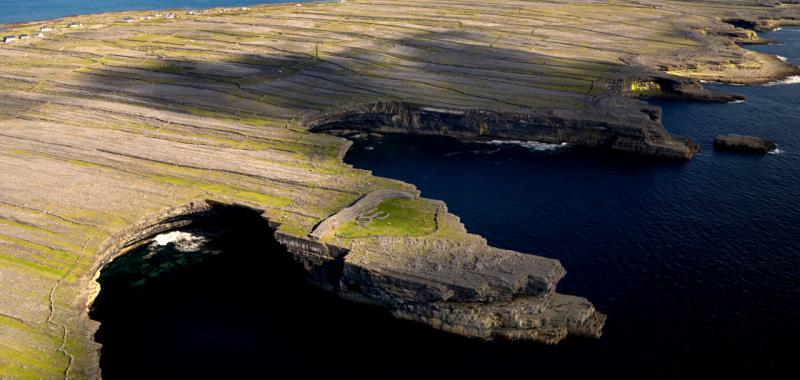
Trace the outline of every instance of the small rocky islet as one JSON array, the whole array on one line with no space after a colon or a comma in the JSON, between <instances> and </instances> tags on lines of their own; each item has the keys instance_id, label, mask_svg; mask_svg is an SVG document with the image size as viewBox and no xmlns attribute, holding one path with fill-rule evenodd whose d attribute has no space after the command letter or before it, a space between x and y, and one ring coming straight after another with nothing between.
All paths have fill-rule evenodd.
<instances>
[{"instance_id":1,"label":"small rocky islet","mask_svg":"<svg viewBox=\"0 0 800 380\"><path fill-rule=\"evenodd\" d=\"M750 136L746 136L737 134L716 135L714 142L714 147L716 150L737 152L747 153L764 154L777 150L777 145L774 141L762 138Z\"/></svg>"},{"instance_id":2,"label":"small rocky islet","mask_svg":"<svg viewBox=\"0 0 800 380\"><path fill-rule=\"evenodd\" d=\"M490 247L483 238L469 233L442 202L422 198L412 184L379 177L341 162L350 142L334 135L339 131L444 135L462 139L533 140L681 161L691 159L699 147L688 138L670 134L661 126L660 109L640 101L645 97L729 101L740 98L703 89L701 81L759 84L798 74L798 68L772 56L746 50L737 44L762 42L755 31L741 28L743 22L757 30L800 24L800 5L758 2L586 1L518 2L499 0L473 4L398 0L274 5L194 11L118 12L4 26L8 41L1 46L0 151L0 287L0 376L99 378L99 347L93 338L98 325L88 317L88 307L99 290L95 278L106 263L160 233L175 230L232 206L257 210L275 231L269 231L307 271L309 280L348 299L381 305L394 315L465 336L557 343L569 335L600 337L605 317L585 298L557 293L556 284L567 273L557 260Z\"/></svg>"}]
</instances>

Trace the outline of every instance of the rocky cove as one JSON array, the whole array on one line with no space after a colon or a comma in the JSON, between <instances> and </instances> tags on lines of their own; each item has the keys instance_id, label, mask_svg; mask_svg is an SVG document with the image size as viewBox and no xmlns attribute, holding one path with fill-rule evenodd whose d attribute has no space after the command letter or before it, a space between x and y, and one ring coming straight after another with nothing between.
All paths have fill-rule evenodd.
<instances>
[{"instance_id":1,"label":"rocky cove","mask_svg":"<svg viewBox=\"0 0 800 380\"><path fill-rule=\"evenodd\" d=\"M415 375L424 377L461 373L457 366L468 368L472 359L490 363L499 360L523 363L526 355L534 355L542 345L468 339L433 329L423 324L397 319L386 312L385 308L346 301L304 280L305 270L293 260L283 247L262 231L271 229L257 212L247 209L226 208L194 218L194 222L179 229L182 233L158 235L168 243L148 243L130 251L105 267L98 280L103 289L90 310L91 318L102 322L95 338L102 345L100 361L103 377L108 379L139 378L144 376L201 378L327 376L333 378L403 378ZM357 357L363 364L343 366L341 362ZM473 375L486 369L472 368ZM414 365L397 366L398 361Z\"/></svg>"},{"instance_id":2,"label":"rocky cove","mask_svg":"<svg viewBox=\"0 0 800 380\"><path fill-rule=\"evenodd\" d=\"M296 238L273 230L275 240L286 248L292 260L302 265L310 282L347 299L382 306L398 318L421 322L436 328L461 335L487 339L496 338L533 340L545 343L556 343L570 334L599 338L605 316L595 310L587 300L555 293L556 284L566 273L557 261L489 247L484 240L476 236L455 244L450 240L404 239L380 238L381 249L377 255L370 246L356 245L352 250L321 243L310 238ZM209 201L194 203L165 211L141 221L111 240L106 248L101 267L160 233L204 224L237 210L261 215L257 210ZM444 208L440 217L452 219L446 222L449 228L464 229Z\"/></svg>"}]
</instances>

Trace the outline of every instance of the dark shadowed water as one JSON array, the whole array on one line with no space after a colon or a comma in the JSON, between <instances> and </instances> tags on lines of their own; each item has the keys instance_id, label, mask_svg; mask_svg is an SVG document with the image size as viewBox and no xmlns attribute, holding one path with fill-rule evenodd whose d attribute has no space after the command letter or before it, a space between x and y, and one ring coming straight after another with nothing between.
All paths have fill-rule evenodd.
<instances>
[{"instance_id":1,"label":"dark shadowed water","mask_svg":"<svg viewBox=\"0 0 800 380\"><path fill-rule=\"evenodd\" d=\"M245 210L235 210L184 232L207 240L192 247L146 245L119 258L103 270L99 279L102 290L92 307L91 318L103 322L95 338L102 344L101 368L105 379L361 379L490 378L497 375L508 376L528 373L530 360L545 353L553 361L547 370L569 365L569 358L539 345L494 344L452 336L414 323L398 321L379 308L345 302L303 281L303 271L290 261L285 251L272 237L270 228L258 214Z\"/></svg>"},{"instance_id":2,"label":"dark shadowed water","mask_svg":"<svg viewBox=\"0 0 800 380\"><path fill-rule=\"evenodd\" d=\"M102 273L103 290L92 315L103 323L97 339L104 344L101 366L107 379L167 377L200 378L525 378L583 377L628 379L657 378L800 378L800 273L800 84L768 87L718 87L749 96L745 104L663 103L665 124L671 132L689 136L701 143L703 151L689 163L671 163L564 149L540 153L516 146L466 145L439 138L392 137L356 143L345 161L383 176L415 183L426 197L445 200L471 231L482 235L497 246L560 259L568 271L559 291L586 296L610 316L602 340L571 339L561 346L486 343L449 336L412 324L393 320L379 309L345 303L304 284L256 219L236 218L244 223L231 232L209 229L196 233L209 235L210 240L199 252L181 253L170 246L160 247L147 260L148 246L123 257ZM747 156L714 152L711 145L715 134L736 132L774 138L782 153L764 156ZM800 31L786 30L769 34L787 45L756 47L800 62ZM170 270L141 283L156 267Z\"/></svg>"},{"instance_id":3,"label":"dark shadowed water","mask_svg":"<svg viewBox=\"0 0 800 380\"><path fill-rule=\"evenodd\" d=\"M168 9L186 8L191 9L198 9L216 7L229 7L271 3L285 3L289 0L0 0L0 24L30 21L63 17L67 16L129 10ZM303 0L293 0L290 2L303 2Z\"/></svg>"}]
</instances>

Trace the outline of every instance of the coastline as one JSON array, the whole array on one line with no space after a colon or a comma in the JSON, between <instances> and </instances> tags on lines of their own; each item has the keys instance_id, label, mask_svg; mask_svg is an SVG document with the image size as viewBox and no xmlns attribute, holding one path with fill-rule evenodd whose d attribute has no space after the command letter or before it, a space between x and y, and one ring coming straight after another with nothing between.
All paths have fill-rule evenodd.
<instances>
[{"instance_id":1,"label":"coastline","mask_svg":"<svg viewBox=\"0 0 800 380\"><path fill-rule=\"evenodd\" d=\"M177 66L155 68L137 63L134 59L147 60L148 55L137 49L139 45L154 45L166 50L161 44L140 37L135 31L135 26L122 25L116 20L127 14L137 15L143 12L121 12L79 17L99 20L96 24L83 20L85 26L78 30L57 30L58 41L20 41L10 49L0 48L0 55L11 54L11 59L32 59L43 54L36 45L50 43L75 51L69 59L81 59L69 73L35 64L25 67L13 67L1 76L14 82L14 87L8 89L17 103L2 106L4 111L12 114L15 120L9 133L15 145L22 145L22 149L4 146L3 160L10 165L18 165L19 169L11 173L12 182L21 184L29 181L29 171L53 172L51 168L74 177L53 182L33 183L32 188L46 200L31 206L27 200L29 193L5 193L2 201L12 205L12 216L35 226L58 230L60 234L76 234L69 241L43 242L39 235L24 229L7 232L17 239L34 242L40 246L56 246L68 250L78 244L72 240L86 241L86 249L93 251L76 269L76 274L69 270L63 273L66 289L57 293L59 304L74 305L81 304L86 305L91 295L85 292L93 286L91 279L105 263L125 246L118 236L124 236L131 228L148 231L158 225L160 230L165 225L153 222L152 215L162 215L164 205L185 204L205 199L213 199L238 203L243 202L265 210L269 218L285 236L302 240L295 248L299 255L305 255L307 268L326 261L330 252L321 253L318 246L311 247L305 237L318 222L368 193L381 188L413 188L413 186L395 181L372 177L366 172L345 167L340 158L348 143L337 138L308 133L306 127L316 124L325 125L318 121L298 124L298 120L316 114L301 107L291 97L277 98L256 85L237 79L236 74L281 78L282 73L267 67L265 59L255 60L243 54L238 54L234 57L240 61L251 59L250 64L225 67L225 60L208 63L201 58L189 61L176 55L167 58L172 62L177 62ZM602 140L600 132L618 128L597 124L610 120L626 130L630 129L641 137L637 140L617 141L621 150L642 151L640 142L663 141L666 132L657 117L658 113L650 108L644 113L642 102L619 95L611 84L618 78L600 77L587 87L585 79L565 78L566 82L582 83L581 91L563 90L548 83L533 82L543 87L526 90L515 83L522 77L532 82L539 68L523 66L520 61L546 58L524 54L513 45L500 49L475 48L473 44L483 41L483 37L464 33L442 32L437 25L417 39L413 33L405 32L401 36L408 45L414 47L423 45L429 54L443 48L441 41L458 40L475 41L470 44L447 45L448 50L454 47L465 49L476 57L475 66L483 66L481 60L488 56L493 61L500 62L494 79L482 93L470 92L471 88L459 82L461 75L478 72L480 67L463 68L456 64L444 65L438 62L426 64L443 66L457 75L441 78L433 75L417 87L409 85L420 79L409 76L398 75L402 84L397 85L392 76L374 77L362 67L369 56L360 61L350 58L366 48L359 46L349 49L334 47L324 49L320 58L319 47L303 42L283 43L282 49L294 49L292 54L280 59L309 68L308 77L315 81L312 90L317 91L317 95L303 95L302 101L320 105L334 116L328 123L350 122L380 113L378 120L365 120L378 125L395 125L390 130L409 128L429 129L436 133L441 133L441 119L448 115L471 112L484 118L476 121L463 123L469 136L484 135L488 138L501 137L524 138L531 135L514 134L520 124L498 116L497 110L503 111L498 115L517 115L510 119L530 117L541 122L537 115L557 116L559 126L549 129L548 141L559 143L574 138L594 144ZM69 375L81 374L90 377L97 377L96 354L85 354L97 348L92 342L92 331L97 325L88 319L84 310L58 310L54 316L71 327L71 344L65 338L62 343L72 352L84 352L76 358L75 369L71 364L66 369ZM377 248L406 247L417 239L398 238L386 240L376 239L364 243L359 241L356 251L351 278L365 284L381 284L384 279L369 278L369 262L380 263L382 271L396 264L406 270L408 263L382 262L380 257L369 257L368 253ZM519 258L516 253L505 252L489 247L483 239L467 233L452 214L447 214L452 227L446 234L430 241L423 239L417 242L419 249L428 249L431 242L449 247L442 254L459 253L467 243L499 257ZM433 318L440 310L431 310L429 315L416 314L392 304L398 299L396 295L376 294L374 289L367 291L367 298L388 305L399 317L420 320L432 326L463 334L471 334L470 330L443 324L441 318ZM234 47L253 50L269 48L246 34L230 36L231 32L224 27L214 37L230 44L221 44L212 40L202 42L223 52ZM113 38L115 32L121 35L121 42L128 44L128 57L110 63L80 44L97 44L113 56L121 53L101 44L105 38ZM126 126L122 131L108 131L99 125L91 128L72 125L68 121L57 119L56 112L65 110L96 124L99 118L109 117ZM39 319L36 310L42 305L24 305L18 309L10 306L9 299L1 299L0 304L18 319L26 321ZM179 103L165 105L167 99L184 96L197 97L206 94L223 94L227 103L220 104L217 98L188 107ZM67 227L41 216L32 216L30 211L18 211L24 207L44 210L53 215L65 215L61 219L73 221ZM412 99L415 93L425 106L409 109L391 100L392 92ZM291 8L285 4L258 7L257 13L289 12L285 19L311 17L291 13ZM31 116L37 123L67 125L75 131L63 135L51 126L42 132L29 127ZM562 75L562 71L579 73L585 75L601 71L597 63L589 69L576 64L548 73ZM189 77L192 81L203 81L201 90L193 89L184 79L174 77L203 68L204 64L211 68ZM785 64L757 69L759 80L786 70ZM202 20L188 20L176 31L184 33L197 22L209 27L215 25ZM309 29L298 22L284 20L286 31L295 31ZM67 98L71 90L91 100L82 105ZM633 91L632 97L662 96L650 92L654 89L643 85L644 91ZM512 339L537 339L518 331L504 331ZM29 78L40 79L47 92L39 92L39 86L27 86ZM44 22L33 22L15 26L15 32L27 28L36 28ZM330 37L329 33L341 33L333 23L319 38L323 40ZM511 297L492 307L519 307ZM376 96L389 98L383 103L364 103L363 99ZM568 56L549 62L554 68L563 61L576 62L575 57ZM341 101L331 102L327 98L338 92L349 96ZM394 75L405 70L403 65L389 67L387 75ZM161 128L168 128L185 128L169 135L159 135ZM248 16L230 14L219 16L234 18L227 21L236 28L237 18ZM389 113L360 110L366 104L371 108L391 109ZM141 128L133 124L143 122L157 125L159 129ZM174 27L154 23L146 26L151 33L153 29ZM403 51L389 51L385 56L397 60ZM623 76L622 88L631 88L630 77ZM230 74L221 80L215 71L230 70ZM325 201L305 206L314 195ZM188 134L198 130L198 125L206 136L195 137ZM20 105L31 114L11 113ZM752 73L731 77L741 81L752 77ZM48 200L47 196L72 200L61 203ZM147 155L139 152L141 146L154 147ZM431 95L420 94L421 89L439 89ZM134 185L123 185L130 175L136 178ZM107 200L111 207L96 204L97 199ZM564 336L546 336L544 340L556 341ZM655 73L652 66L643 66L646 74ZM425 63L429 56L421 55L413 58ZM268 172L259 162L268 162L267 167L279 174ZM102 245L93 242L95 234L103 241ZM106 188L97 189L98 176ZM553 261L528 254L533 260ZM287 79L287 83L278 88L291 88L288 84L297 85ZM258 66L260 71L250 74L251 66ZM388 34L399 27L392 25L384 33ZM465 270L457 265L453 265L454 273ZM341 85L341 76L350 81L348 85ZM118 89L120 83L129 84L125 90ZM175 86L186 88L181 92L174 92ZM322 85L339 81L333 88ZM433 113L424 112L426 108L439 110ZM72 18L57 19L63 23L69 22ZM381 70L378 64L369 69L375 71ZM262 27L265 33L271 33L270 27ZM479 120L491 120L485 127ZM420 6L400 3L400 6L411 7ZM584 87L589 89L590 97L584 94ZM259 98L249 92L259 90ZM131 237L121 239L130 245ZM349 34L343 33L341 38L352 38ZM122 143L127 137L133 145ZM324 159L315 161L316 155L322 155ZM426 254L439 254L433 250L427 250ZM86 193L73 194L76 188ZM203 178L215 178L210 184ZM352 5L358 12L364 12L356 5ZM549 96L543 104L539 98ZM253 123L254 116L258 116L260 121ZM48 45L48 51L59 51ZM49 276L43 284L52 283ZM531 134L542 138L539 131ZM137 225L137 220L150 221ZM109 193L108 189L114 189L119 193ZM91 228L94 232L86 232L83 228ZM313 3L299 8L317 6ZM191 152L197 156L182 156ZM72 34L87 36L73 38ZM114 29L105 35L105 29ZM106 81L110 74L114 80ZM269 197L255 195L267 193ZM231 108L243 111L230 112ZM139 231L133 234L138 236L143 233ZM576 120L586 122L582 126ZM492 129L504 131L492 133ZM401 250L397 255L407 254ZM237 135L225 131L236 131ZM317 149L327 153L316 153ZM513 289L511 296L517 295ZM528 295L541 295L535 292ZM288 205L283 199L289 199ZM173 227L179 224L167 224ZM302 60L295 57L302 55Z\"/></svg>"},{"instance_id":2,"label":"coastline","mask_svg":"<svg viewBox=\"0 0 800 380\"><path fill-rule=\"evenodd\" d=\"M8 30L16 26L35 23L52 22L68 19L91 16L99 16L120 13L145 12L151 13L156 12L168 13L169 12L184 12L192 10L239 9L244 7L301 3L315 3L334 2L337 0L281 0L266 3L262 1L253 2L249 1L244 1L239 4L232 4L215 6L201 5L196 7L184 6L151 7L129 8L114 10L104 10L96 12L86 12L60 15L51 17L39 18L28 20L20 20L0 23L0 31Z\"/></svg>"}]
</instances>

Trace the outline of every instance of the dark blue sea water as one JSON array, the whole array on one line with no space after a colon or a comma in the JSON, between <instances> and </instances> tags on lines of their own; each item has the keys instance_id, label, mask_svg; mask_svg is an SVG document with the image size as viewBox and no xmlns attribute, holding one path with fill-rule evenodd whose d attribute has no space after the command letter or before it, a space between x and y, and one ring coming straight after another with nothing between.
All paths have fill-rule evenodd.
<instances>
[{"instance_id":1,"label":"dark blue sea water","mask_svg":"<svg viewBox=\"0 0 800 380\"><path fill-rule=\"evenodd\" d=\"M522 148L502 148L457 144L447 140L404 137L357 143L345 159L356 166L373 170L376 175L401 179L417 185L426 197L445 200L452 212L460 216L469 230L482 235L497 246L560 259L568 271L559 291L586 296L609 315L604 337L596 342L580 342L569 348L546 350L544 355L526 359L531 372L539 367L554 368L568 362L567 373L622 378L715 378L724 374L762 378L800 378L800 329L795 327L800 317L800 98L800 85L750 87L712 86L717 89L747 95L748 101L742 104L715 104L684 102L656 102L664 109L664 124L671 132L691 137L701 144L703 151L689 163L656 162L628 156L607 156L567 150L554 153L535 153ZM713 137L720 133L750 134L777 140L781 154L752 156L713 152ZM800 64L800 30L783 30L767 35L786 44L752 48L784 56Z\"/></svg>"},{"instance_id":2,"label":"dark blue sea water","mask_svg":"<svg viewBox=\"0 0 800 380\"><path fill-rule=\"evenodd\" d=\"M104 345L101 365L106 378L416 378L611 378L615 379L688 378L800 378L800 205L800 84L768 87L713 87L746 95L750 99L744 104L663 103L665 125L672 132L693 137L704 150L689 163L673 163L578 151L532 152L524 148L466 144L440 138L396 137L356 142L345 161L380 175L415 183L426 197L445 200L471 231L485 236L493 245L560 259L569 272L559 291L585 296L610 317L601 340L572 339L556 347L527 344L487 343L450 336L410 323L393 320L381 310L345 302L305 285L278 254L280 250L257 223L228 223L232 231L202 231L211 239L204 259L192 260L168 246L149 258L147 246L121 258L100 277L103 288L92 315L103 323L97 338ZM715 134L737 132L777 139L781 154L750 156L714 152L711 145ZM755 47L800 63L800 31L786 30L768 35L787 44ZM170 269L159 277L152 268Z\"/></svg>"},{"instance_id":3,"label":"dark blue sea water","mask_svg":"<svg viewBox=\"0 0 800 380\"><path fill-rule=\"evenodd\" d=\"M290 2L286 0L34 0L0 0L0 24L5 24L63 17L67 16L129 10L166 9L186 8L191 9L198 9L216 7L228 7L270 3L281 3ZM301 2L304 0L294 0L291 2Z\"/></svg>"}]
</instances>

